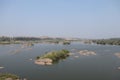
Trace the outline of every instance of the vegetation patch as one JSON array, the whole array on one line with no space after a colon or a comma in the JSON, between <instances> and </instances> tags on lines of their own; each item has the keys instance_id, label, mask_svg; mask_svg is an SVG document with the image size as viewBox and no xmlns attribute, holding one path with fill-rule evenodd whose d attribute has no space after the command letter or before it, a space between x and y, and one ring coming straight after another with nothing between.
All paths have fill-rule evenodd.
<instances>
[{"instance_id":1,"label":"vegetation patch","mask_svg":"<svg viewBox=\"0 0 120 80\"><path fill-rule=\"evenodd\" d=\"M8 73L0 73L0 80L19 80L19 77L16 75Z\"/></svg>"},{"instance_id":2,"label":"vegetation patch","mask_svg":"<svg viewBox=\"0 0 120 80\"><path fill-rule=\"evenodd\" d=\"M71 44L70 41L65 41L64 40L63 45L70 45Z\"/></svg>"},{"instance_id":3,"label":"vegetation patch","mask_svg":"<svg viewBox=\"0 0 120 80\"><path fill-rule=\"evenodd\" d=\"M50 52L46 53L45 54L41 56L37 56L35 62L36 64L47 65L52 65L52 64L57 62L62 59L64 59L69 56L69 51L64 49L63 50L55 51Z\"/></svg>"},{"instance_id":4,"label":"vegetation patch","mask_svg":"<svg viewBox=\"0 0 120 80\"><path fill-rule=\"evenodd\" d=\"M106 45L106 44L109 45L120 45L120 39L118 38L119 39L115 38L117 39L106 39L94 40L92 42L97 44Z\"/></svg>"}]
</instances>

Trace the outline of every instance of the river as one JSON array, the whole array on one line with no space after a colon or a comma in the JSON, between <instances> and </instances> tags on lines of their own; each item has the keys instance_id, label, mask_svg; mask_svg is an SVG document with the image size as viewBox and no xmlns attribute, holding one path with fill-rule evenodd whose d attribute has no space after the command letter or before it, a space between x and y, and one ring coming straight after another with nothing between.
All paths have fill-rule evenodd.
<instances>
[{"instance_id":1,"label":"river","mask_svg":"<svg viewBox=\"0 0 120 80\"><path fill-rule=\"evenodd\" d=\"M5 68L1 69L0 68L0 73L12 73L17 75L23 78L27 78L29 80L120 80L120 70L117 68L120 67L120 58L114 55L115 53L120 52L120 46L103 45L89 44L75 43L71 43L71 45L53 44L48 44L43 43L39 44L35 44L34 46L26 48L20 46L23 46L19 44L4 45L0 45L0 66L2 66ZM63 49L67 49L73 53L75 54L62 61L60 61L60 62L50 66L45 66L34 64L34 59L38 56L50 51L56 50L60 50ZM80 50L89 50L97 52L95 56L83 56L76 52ZM78 57L74 57L74 55L76 56L80 56Z\"/></svg>"}]
</instances>

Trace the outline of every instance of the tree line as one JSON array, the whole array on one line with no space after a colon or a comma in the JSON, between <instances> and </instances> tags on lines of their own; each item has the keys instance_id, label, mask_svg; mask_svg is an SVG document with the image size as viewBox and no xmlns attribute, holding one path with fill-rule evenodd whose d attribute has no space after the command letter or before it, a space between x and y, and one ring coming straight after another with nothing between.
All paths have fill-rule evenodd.
<instances>
[{"instance_id":1,"label":"tree line","mask_svg":"<svg viewBox=\"0 0 120 80\"><path fill-rule=\"evenodd\" d=\"M30 41L43 40L65 40L62 38L46 38L34 37L10 37L2 36L1 38L0 36L0 41Z\"/></svg>"},{"instance_id":2,"label":"tree line","mask_svg":"<svg viewBox=\"0 0 120 80\"><path fill-rule=\"evenodd\" d=\"M104 39L92 40L93 43L105 45L107 44L108 45L120 45L120 38L112 38L110 39Z\"/></svg>"}]
</instances>

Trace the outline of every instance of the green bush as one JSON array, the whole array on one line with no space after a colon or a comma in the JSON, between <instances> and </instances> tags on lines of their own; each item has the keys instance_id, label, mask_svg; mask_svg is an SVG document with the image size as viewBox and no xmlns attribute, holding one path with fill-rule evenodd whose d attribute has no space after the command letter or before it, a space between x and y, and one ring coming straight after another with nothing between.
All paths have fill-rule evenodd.
<instances>
[{"instance_id":1,"label":"green bush","mask_svg":"<svg viewBox=\"0 0 120 80\"><path fill-rule=\"evenodd\" d=\"M64 40L63 45L70 45L70 41L65 41Z\"/></svg>"},{"instance_id":2,"label":"green bush","mask_svg":"<svg viewBox=\"0 0 120 80\"><path fill-rule=\"evenodd\" d=\"M37 57L37 59L41 59L48 58L53 60L53 62L56 61L60 61L58 60L63 59L67 57L68 55L69 57L69 51L64 49L63 50L57 51L55 51L49 52L41 56Z\"/></svg>"},{"instance_id":3,"label":"green bush","mask_svg":"<svg viewBox=\"0 0 120 80\"><path fill-rule=\"evenodd\" d=\"M11 79L16 80L20 78L16 75L8 73L0 73L0 80L5 80L7 78L13 78Z\"/></svg>"}]
</instances>

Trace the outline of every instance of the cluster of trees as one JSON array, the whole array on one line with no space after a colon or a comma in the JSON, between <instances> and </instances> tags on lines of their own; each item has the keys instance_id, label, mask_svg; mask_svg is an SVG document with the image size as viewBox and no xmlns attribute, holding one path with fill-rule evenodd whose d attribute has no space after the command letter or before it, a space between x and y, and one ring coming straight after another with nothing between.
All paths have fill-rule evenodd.
<instances>
[{"instance_id":1,"label":"cluster of trees","mask_svg":"<svg viewBox=\"0 0 120 80\"><path fill-rule=\"evenodd\" d=\"M31 41L38 40L42 40L40 38L30 37L8 37L2 36L1 38L0 36L0 41L30 41L33 40Z\"/></svg>"},{"instance_id":2,"label":"cluster of trees","mask_svg":"<svg viewBox=\"0 0 120 80\"><path fill-rule=\"evenodd\" d=\"M13 38L3 36L1 38L0 36L0 41L9 41Z\"/></svg>"},{"instance_id":3,"label":"cluster of trees","mask_svg":"<svg viewBox=\"0 0 120 80\"><path fill-rule=\"evenodd\" d=\"M110 39L106 39L96 40L92 40L93 43L105 45L107 44L110 45L120 45L120 38L114 38Z\"/></svg>"},{"instance_id":4,"label":"cluster of trees","mask_svg":"<svg viewBox=\"0 0 120 80\"><path fill-rule=\"evenodd\" d=\"M43 40L52 40L56 41L65 40L62 38L47 38L35 37L11 37L1 36L0 39L0 41L30 41Z\"/></svg>"},{"instance_id":5,"label":"cluster of trees","mask_svg":"<svg viewBox=\"0 0 120 80\"><path fill-rule=\"evenodd\" d=\"M63 45L70 45L72 43L69 41L63 41Z\"/></svg>"},{"instance_id":6,"label":"cluster of trees","mask_svg":"<svg viewBox=\"0 0 120 80\"><path fill-rule=\"evenodd\" d=\"M30 41L41 40L40 38L30 37L14 37L13 40L20 41Z\"/></svg>"},{"instance_id":7,"label":"cluster of trees","mask_svg":"<svg viewBox=\"0 0 120 80\"><path fill-rule=\"evenodd\" d=\"M67 41L63 38L53 38L49 37L45 38L39 37L9 37L4 36L0 37L0 44L19 44L23 42L21 41L28 41L32 42L30 41L38 43L39 42L45 42L59 44L61 42L63 42L63 45L69 45L70 43L70 41Z\"/></svg>"}]
</instances>

